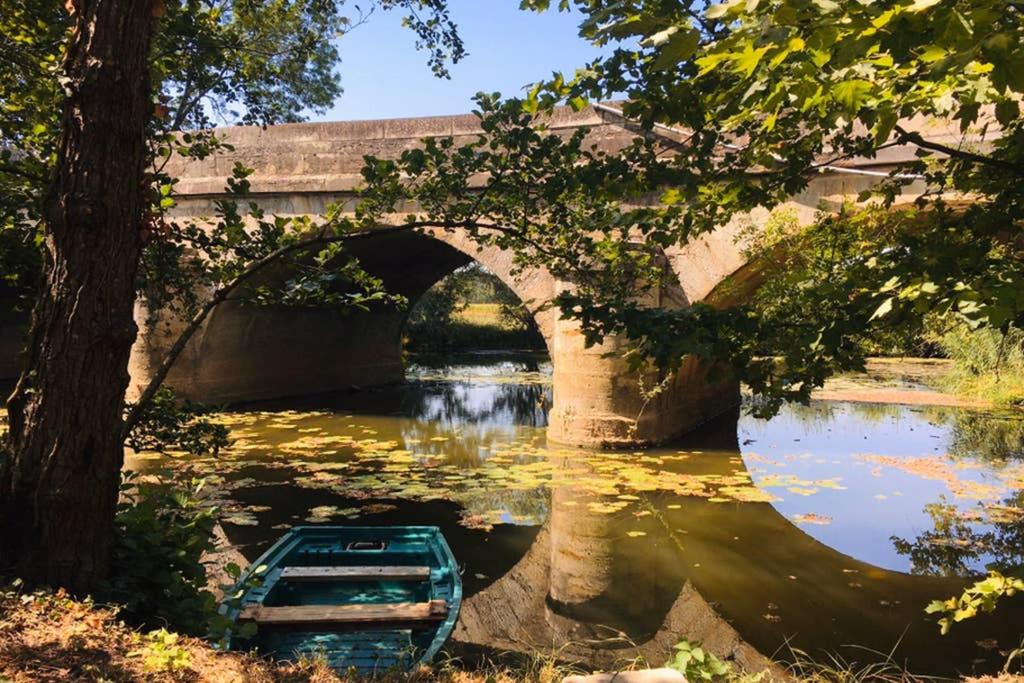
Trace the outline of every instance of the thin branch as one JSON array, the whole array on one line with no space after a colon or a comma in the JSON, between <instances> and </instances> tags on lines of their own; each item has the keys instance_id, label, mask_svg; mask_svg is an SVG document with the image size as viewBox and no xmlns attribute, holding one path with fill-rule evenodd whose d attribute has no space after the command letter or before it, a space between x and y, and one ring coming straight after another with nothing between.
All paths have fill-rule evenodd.
<instances>
[{"instance_id":1,"label":"thin branch","mask_svg":"<svg viewBox=\"0 0 1024 683\"><path fill-rule=\"evenodd\" d=\"M1008 170L1017 175L1024 175L1024 167L1008 161L973 153L924 139L919 133L908 131L898 125L894 128L901 140L915 145L921 148L945 154L950 157L984 165L989 165Z\"/></svg>"}]
</instances>

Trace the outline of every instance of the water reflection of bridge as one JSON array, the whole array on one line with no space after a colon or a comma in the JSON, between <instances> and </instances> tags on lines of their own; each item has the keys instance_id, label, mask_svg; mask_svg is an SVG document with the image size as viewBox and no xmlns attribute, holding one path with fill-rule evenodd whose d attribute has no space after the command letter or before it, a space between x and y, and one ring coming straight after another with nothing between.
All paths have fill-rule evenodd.
<instances>
[{"instance_id":1,"label":"water reflection of bridge","mask_svg":"<svg viewBox=\"0 0 1024 683\"><path fill-rule=\"evenodd\" d=\"M970 666L974 657L999 662L998 654L980 650L975 642L996 633L1012 634L1018 614L1009 609L982 622L964 624L940 641L935 623L922 612L928 601L959 592L963 579L911 575L875 567L833 550L802 531L768 503L710 503L700 498L672 498L670 510L652 493L646 500L657 513L645 519L648 536L633 539L625 533L638 521L597 512L585 503L602 500L562 486L552 492L550 517L527 553L505 575L464 602L454 639L462 643L520 652L557 651L561 657L607 668L639 656L660 665L681 638L704 642L708 649L749 669L760 669L767 661L758 651L774 654L792 636L795 647L817 655L855 644L861 649L842 652L850 660L878 659L896 647L896 660L909 659L916 672L945 675ZM735 471L738 448L735 419L723 421L697 448L722 451L721 458L702 458L701 466L720 467L722 475Z\"/></svg>"}]
</instances>

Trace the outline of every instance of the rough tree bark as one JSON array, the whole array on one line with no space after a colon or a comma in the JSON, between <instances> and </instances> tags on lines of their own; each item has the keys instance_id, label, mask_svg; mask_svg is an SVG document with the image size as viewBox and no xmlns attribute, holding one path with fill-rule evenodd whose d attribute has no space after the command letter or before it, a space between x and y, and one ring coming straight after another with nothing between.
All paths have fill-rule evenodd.
<instances>
[{"instance_id":1,"label":"rough tree bark","mask_svg":"<svg viewBox=\"0 0 1024 683\"><path fill-rule=\"evenodd\" d=\"M79 594L98 589L109 570L115 508L123 459L122 422L130 350L136 334L133 313L135 282L147 206L146 161L146 130L151 114L149 58L155 0L71 0L66 4L75 14L75 27L64 62L65 92L59 155L46 206L44 276L30 331L27 365L8 404L10 429L0 480L0 564L32 583L65 587Z\"/></svg>"}]
</instances>

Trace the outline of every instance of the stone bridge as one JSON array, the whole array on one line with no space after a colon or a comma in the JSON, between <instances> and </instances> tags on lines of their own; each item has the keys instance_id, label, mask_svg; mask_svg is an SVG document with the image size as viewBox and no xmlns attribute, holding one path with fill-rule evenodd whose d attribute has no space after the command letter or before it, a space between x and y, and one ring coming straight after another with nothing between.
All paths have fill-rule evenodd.
<instances>
[{"instance_id":1,"label":"stone bridge","mask_svg":"<svg viewBox=\"0 0 1024 683\"><path fill-rule=\"evenodd\" d=\"M711 381L697 362L687 361L669 388L645 403L636 377L626 370L617 339L587 350L576 325L543 307L563 285L543 268L512 276L511 256L493 247L480 248L462 231L435 231L429 234L385 234L361 241L350 250L393 291L414 303L432 284L459 267L475 259L506 283L532 312L545 340L554 366L554 399L548 436L557 442L585 446L618 446L665 441L682 434L739 402L735 381ZM228 300L214 312L179 359L167 381L180 395L203 402L234 402L299 395L402 380L401 334L407 312L388 308L344 316L325 310L255 307ZM172 169L181 179L176 217L212 216L214 201L225 196L223 186L237 160L254 169L251 179L254 199L269 215L321 215L329 205L353 200L365 154L391 159L428 137L452 135L467 140L479 132L477 118L467 116L229 128L220 131L235 150ZM667 249L665 256L679 283L658 293L650 305L679 308L700 301L727 303L739 299L757 280L747 270L742 237L767 219L767 212L747 216L686 246ZM911 157L913 149L888 148L880 158L852 160L814 178L808 190L789 202L800 221L809 221L818 207L854 197L899 161ZM580 111L559 110L549 120L549 130L562 135L584 125L590 130L589 141L607 150L619 149L639 132L612 109L601 106ZM133 393L146 382L183 323L172 320L149 326L143 301L138 308L139 336L130 365ZM10 352L0 345L0 376L15 374ZM11 338L13 326L0 319L0 341ZM931 130L931 138L949 138L952 132Z\"/></svg>"}]
</instances>

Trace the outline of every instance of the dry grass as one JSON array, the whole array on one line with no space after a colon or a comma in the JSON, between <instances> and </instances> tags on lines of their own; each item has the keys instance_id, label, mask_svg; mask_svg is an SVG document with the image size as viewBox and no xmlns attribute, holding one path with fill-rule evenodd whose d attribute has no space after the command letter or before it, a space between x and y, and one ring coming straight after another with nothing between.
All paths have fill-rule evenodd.
<instances>
[{"instance_id":1,"label":"dry grass","mask_svg":"<svg viewBox=\"0 0 1024 683\"><path fill-rule=\"evenodd\" d=\"M0 683L133 682L208 683L335 683L353 679L337 675L322 660L312 659L295 663L275 663L247 654L217 652L204 641L161 631L145 634L137 632L118 619L116 610L69 598L63 594L21 594L0 591ZM552 660L537 659L520 669L490 668L485 671L460 670L455 660L445 661L434 669L408 674L381 675L374 679L383 683L406 681L429 683L557 683L568 673Z\"/></svg>"},{"instance_id":2,"label":"dry grass","mask_svg":"<svg viewBox=\"0 0 1024 683\"><path fill-rule=\"evenodd\" d=\"M115 610L70 599L61 593L26 595L0 594L0 681L15 683L99 682L146 681L233 683L332 683L342 680L321 662L311 661L286 666L270 663L253 656L215 651L204 641L162 632L142 634L130 628L118 619Z\"/></svg>"},{"instance_id":3,"label":"dry grass","mask_svg":"<svg viewBox=\"0 0 1024 683\"><path fill-rule=\"evenodd\" d=\"M463 310L456 312L453 316L456 320L476 326L491 327L502 329L509 329L507 322L501 317L501 304L485 303L468 304Z\"/></svg>"},{"instance_id":4,"label":"dry grass","mask_svg":"<svg viewBox=\"0 0 1024 683\"><path fill-rule=\"evenodd\" d=\"M116 610L71 599L63 594L22 594L0 591L0 683L128 682L181 683L335 683L353 680L331 671L323 661L313 659L290 664L270 662L252 655L217 652L204 641L160 631L148 634L138 633L118 619ZM581 672L563 665L553 656L536 656L512 667L491 663L463 669L457 660L447 660L411 675L397 674L378 676L375 680L384 683L558 683L567 675ZM788 668L789 680L812 683L858 683L865 681L908 683L923 680L888 664L854 668L838 661L826 665L806 662ZM730 683L766 683L776 678L765 672L759 675L732 672L724 679ZM1024 677L1005 674L1001 676L968 679L969 683L1024 683Z\"/></svg>"}]
</instances>

